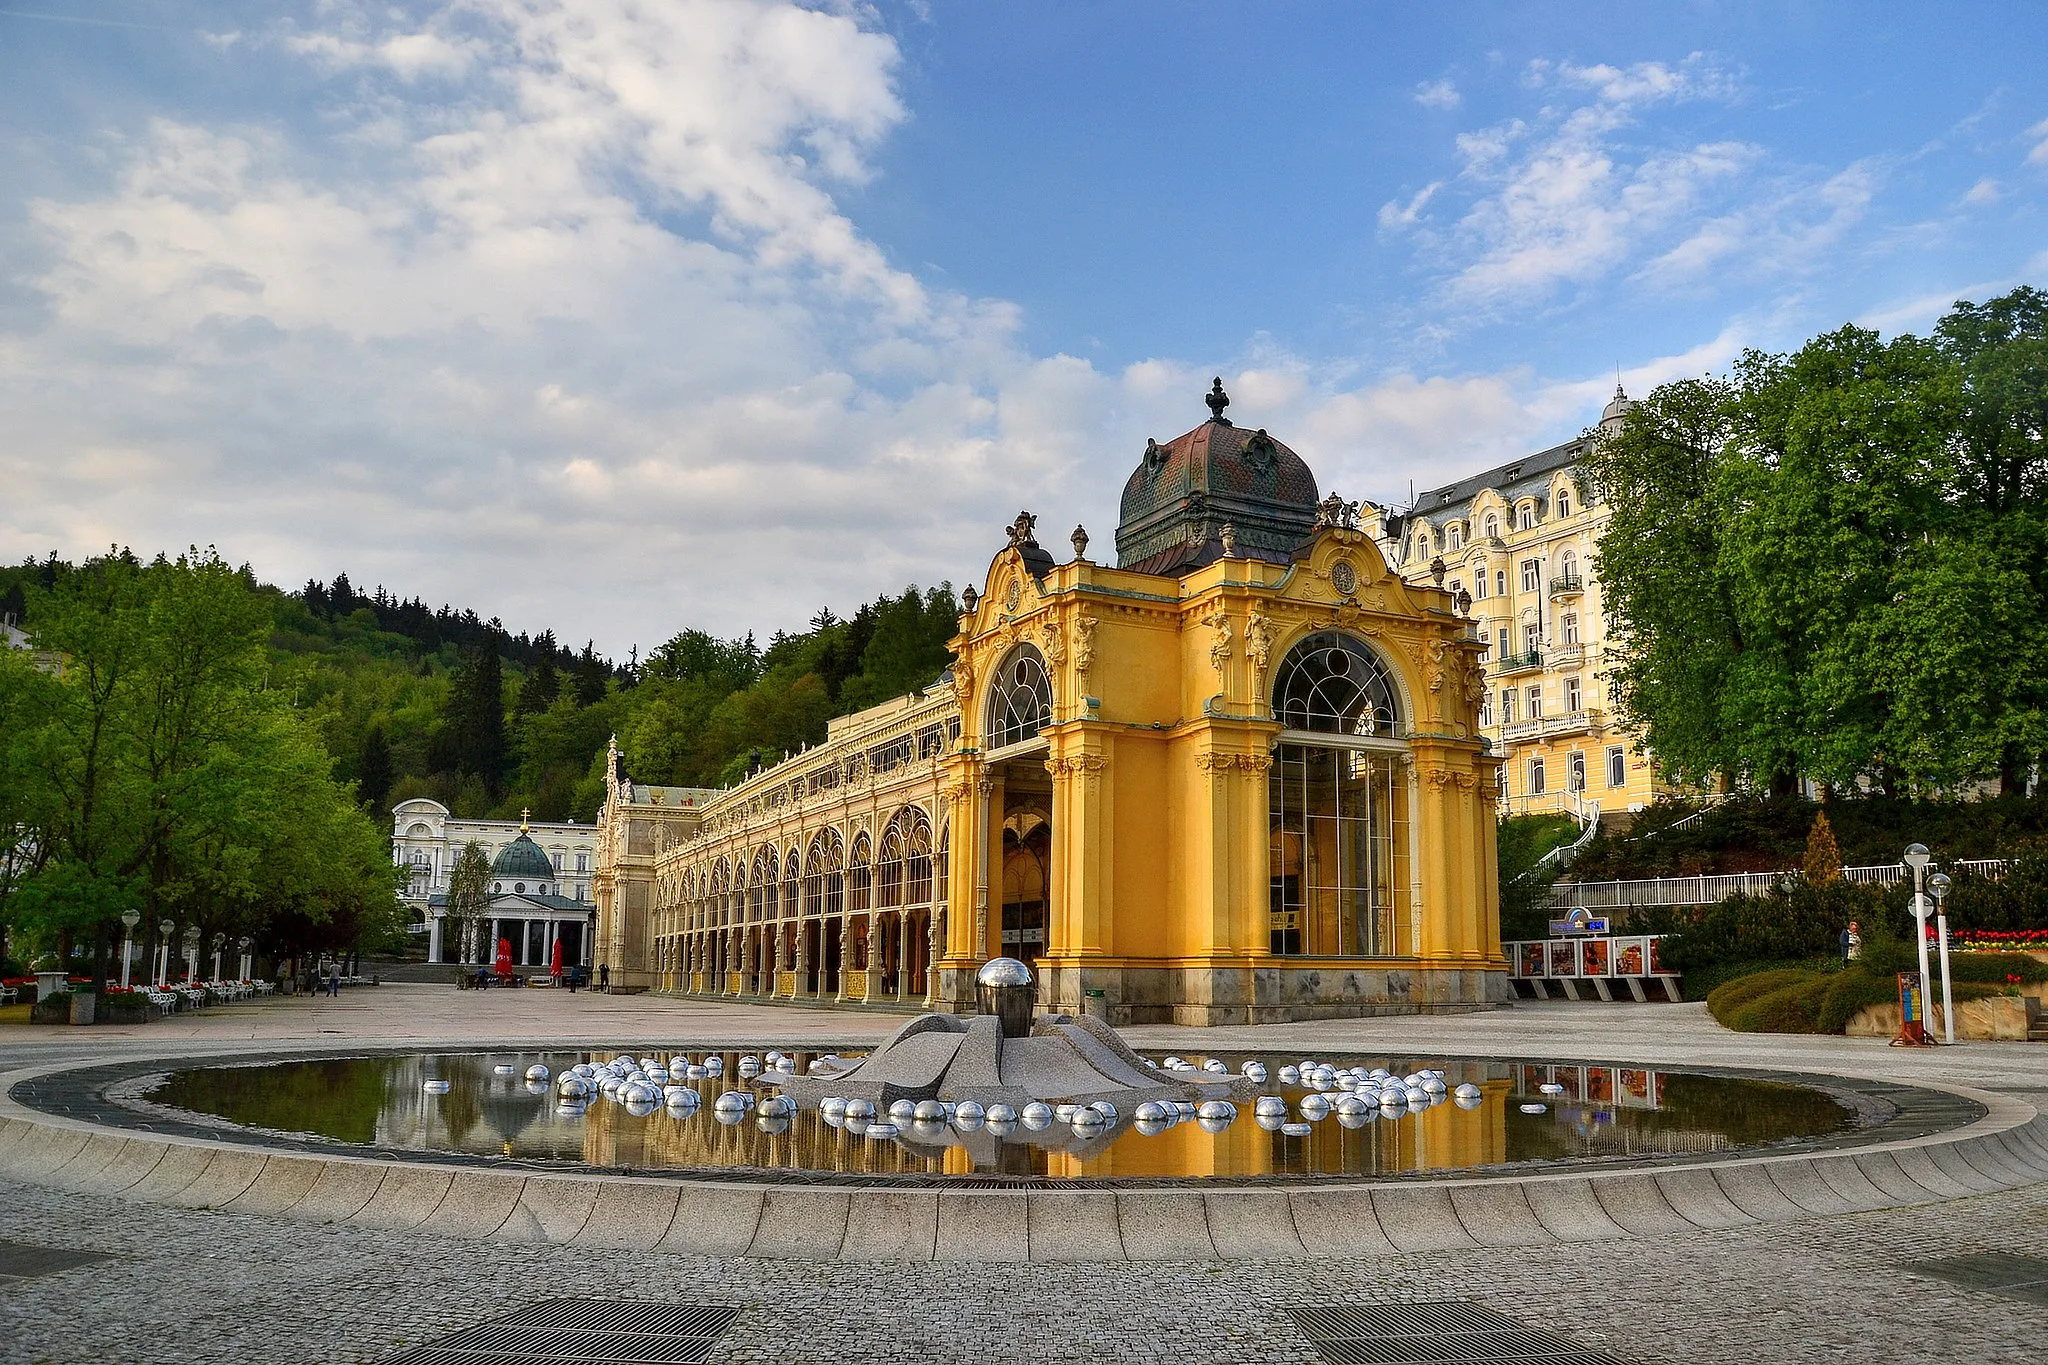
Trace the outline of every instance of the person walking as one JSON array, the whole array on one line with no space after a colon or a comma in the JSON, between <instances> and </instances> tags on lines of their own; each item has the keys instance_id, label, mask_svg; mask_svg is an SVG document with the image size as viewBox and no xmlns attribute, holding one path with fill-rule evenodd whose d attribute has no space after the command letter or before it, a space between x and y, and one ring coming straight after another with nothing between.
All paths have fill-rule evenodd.
<instances>
[{"instance_id":1,"label":"person walking","mask_svg":"<svg viewBox=\"0 0 2048 1365\"><path fill-rule=\"evenodd\" d=\"M608 964L600 963L598 969L599 990L609 993L609 969Z\"/></svg>"},{"instance_id":2,"label":"person walking","mask_svg":"<svg viewBox=\"0 0 2048 1365\"><path fill-rule=\"evenodd\" d=\"M341 972L340 963L337 961L330 964L328 984L328 993L331 998L338 998L341 984Z\"/></svg>"}]
</instances>

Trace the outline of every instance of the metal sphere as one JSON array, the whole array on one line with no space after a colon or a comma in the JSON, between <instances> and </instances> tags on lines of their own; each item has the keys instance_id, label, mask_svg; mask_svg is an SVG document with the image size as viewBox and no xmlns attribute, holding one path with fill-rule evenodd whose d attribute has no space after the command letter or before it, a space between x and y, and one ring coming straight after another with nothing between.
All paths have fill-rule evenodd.
<instances>
[{"instance_id":1,"label":"metal sphere","mask_svg":"<svg viewBox=\"0 0 2048 1365\"><path fill-rule=\"evenodd\" d=\"M1133 1126L1138 1132L1146 1136L1155 1136L1172 1126L1169 1121L1162 1119L1150 1119L1141 1117L1135 1120Z\"/></svg>"},{"instance_id":2,"label":"metal sphere","mask_svg":"<svg viewBox=\"0 0 2048 1365\"><path fill-rule=\"evenodd\" d=\"M1072 1103L1061 1103L1053 1107L1053 1117L1060 1122L1071 1122L1081 1107Z\"/></svg>"},{"instance_id":3,"label":"metal sphere","mask_svg":"<svg viewBox=\"0 0 2048 1365\"><path fill-rule=\"evenodd\" d=\"M984 1130L1000 1139L1014 1131L1017 1126L1016 1119L995 1119L991 1118L985 1121Z\"/></svg>"},{"instance_id":4,"label":"metal sphere","mask_svg":"<svg viewBox=\"0 0 2048 1365\"><path fill-rule=\"evenodd\" d=\"M517 1068L509 1064L498 1064L493 1067L494 1074L502 1076L511 1076L517 1074Z\"/></svg>"},{"instance_id":5,"label":"metal sphere","mask_svg":"<svg viewBox=\"0 0 2048 1365\"><path fill-rule=\"evenodd\" d=\"M1020 1121L1024 1127L1033 1131L1042 1130L1050 1125L1055 1116L1051 1107L1039 1101L1032 1101L1024 1107L1019 1116Z\"/></svg>"},{"instance_id":6,"label":"metal sphere","mask_svg":"<svg viewBox=\"0 0 2048 1365\"><path fill-rule=\"evenodd\" d=\"M1070 1121L1071 1126L1078 1134L1092 1135L1103 1131L1109 1126L1100 1112L1090 1107L1077 1109Z\"/></svg>"},{"instance_id":7,"label":"metal sphere","mask_svg":"<svg viewBox=\"0 0 2048 1365\"><path fill-rule=\"evenodd\" d=\"M1301 1122L1290 1122L1282 1125L1280 1131L1285 1135L1297 1137L1309 1135L1313 1131L1312 1124Z\"/></svg>"},{"instance_id":8,"label":"metal sphere","mask_svg":"<svg viewBox=\"0 0 2048 1365\"><path fill-rule=\"evenodd\" d=\"M1244 1077L1256 1083L1263 1083L1267 1078L1267 1069L1263 1064L1256 1061L1246 1061L1239 1070Z\"/></svg>"},{"instance_id":9,"label":"metal sphere","mask_svg":"<svg viewBox=\"0 0 2048 1365\"><path fill-rule=\"evenodd\" d=\"M1284 1114L1260 1114L1255 1116L1255 1122L1261 1128L1267 1131L1277 1131L1284 1127L1288 1120Z\"/></svg>"},{"instance_id":10,"label":"metal sphere","mask_svg":"<svg viewBox=\"0 0 2048 1365\"><path fill-rule=\"evenodd\" d=\"M1256 1116L1285 1115L1288 1107L1285 1099L1277 1096L1262 1096L1255 1102L1254 1111Z\"/></svg>"},{"instance_id":11,"label":"metal sphere","mask_svg":"<svg viewBox=\"0 0 2048 1365\"><path fill-rule=\"evenodd\" d=\"M1453 1093L1456 1099L1481 1099L1482 1093L1479 1087L1474 1084L1468 1082L1459 1085Z\"/></svg>"},{"instance_id":12,"label":"metal sphere","mask_svg":"<svg viewBox=\"0 0 2048 1365\"><path fill-rule=\"evenodd\" d=\"M748 1106L747 1096L735 1091L728 1091L720 1094L715 1100L713 1106L714 1110L721 1113L728 1112L744 1112Z\"/></svg>"},{"instance_id":13,"label":"metal sphere","mask_svg":"<svg viewBox=\"0 0 2048 1365\"><path fill-rule=\"evenodd\" d=\"M744 1121L746 1117L746 1111L742 1109L714 1109L713 1116L718 1123L723 1126L734 1126Z\"/></svg>"},{"instance_id":14,"label":"metal sphere","mask_svg":"<svg viewBox=\"0 0 2048 1365\"><path fill-rule=\"evenodd\" d=\"M1028 965L1018 959L1007 957L995 957L986 962L977 970L976 980L977 986L998 987L1015 987L1031 985L1034 979Z\"/></svg>"},{"instance_id":15,"label":"metal sphere","mask_svg":"<svg viewBox=\"0 0 2048 1365\"><path fill-rule=\"evenodd\" d=\"M1365 1126L1378 1111L1362 1108L1356 1112L1339 1112L1335 1114L1335 1121L1341 1126L1347 1129L1356 1129Z\"/></svg>"},{"instance_id":16,"label":"metal sphere","mask_svg":"<svg viewBox=\"0 0 2048 1365\"><path fill-rule=\"evenodd\" d=\"M1460 1094L1455 1096L1453 1101L1459 1108L1469 1110L1479 1108L1483 1103L1483 1097L1477 1094L1469 1095Z\"/></svg>"},{"instance_id":17,"label":"metal sphere","mask_svg":"<svg viewBox=\"0 0 2048 1365\"><path fill-rule=\"evenodd\" d=\"M948 1117L945 1106L934 1098L916 1102L913 1107L912 1116L916 1121L934 1123L944 1122ZM892 1118L895 1113L895 1106L892 1106Z\"/></svg>"},{"instance_id":18,"label":"metal sphere","mask_svg":"<svg viewBox=\"0 0 2048 1365\"><path fill-rule=\"evenodd\" d=\"M534 1080L547 1080L551 1073L546 1065L536 1064L529 1067L526 1072L526 1078Z\"/></svg>"},{"instance_id":19,"label":"metal sphere","mask_svg":"<svg viewBox=\"0 0 2048 1365\"><path fill-rule=\"evenodd\" d=\"M847 1099L837 1096L828 1096L821 1101L819 1107L821 1112L828 1118L843 1118L847 1114L849 1103Z\"/></svg>"},{"instance_id":20,"label":"metal sphere","mask_svg":"<svg viewBox=\"0 0 2048 1365\"><path fill-rule=\"evenodd\" d=\"M1281 1083L1287 1085L1296 1085L1301 1083L1301 1078L1299 1068L1293 1065L1285 1065L1280 1069L1279 1076Z\"/></svg>"},{"instance_id":21,"label":"metal sphere","mask_svg":"<svg viewBox=\"0 0 2048 1365\"><path fill-rule=\"evenodd\" d=\"M1538 1086L1539 1093L1549 1095L1563 1094L1564 1088L1561 1084L1553 1083L1543 1083Z\"/></svg>"},{"instance_id":22,"label":"metal sphere","mask_svg":"<svg viewBox=\"0 0 2048 1365\"><path fill-rule=\"evenodd\" d=\"M1134 1115L1135 1120L1142 1125L1148 1123L1169 1123L1173 1112L1155 1101L1147 1101L1137 1106Z\"/></svg>"},{"instance_id":23,"label":"metal sphere","mask_svg":"<svg viewBox=\"0 0 2048 1365\"><path fill-rule=\"evenodd\" d=\"M916 1116L917 1102L904 1098L900 1098L890 1104L887 1112L889 1119L899 1124L910 1121Z\"/></svg>"},{"instance_id":24,"label":"metal sphere","mask_svg":"<svg viewBox=\"0 0 2048 1365\"><path fill-rule=\"evenodd\" d=\"M884 1120L869 1123L865 1129L865 1136L871 1139L884 1139L897 1137L899 1129L895 1123Z\"/></svg>"},{"instance_id":25,"label":"metal sphere","mask_svg":"<svg viewBox=\"0 0 2048 1365\"><path fill-rule=\"evenodd\" d=\"M876 1114L876 1105L871 1101L862 1097L856 1097L846 1100L842 1115L849 1120L872 1120Z\"/></svg>"},{"instance_id":26,"label":"metal sphere","mask_svg":"<svg viewBox=\"0 0 2048 1365\"><path fill-rule=\"evenodd\" d=\"M956 1123L978 1123L990 1116L994 1107L986 1109L976 1101L969 1100L959 1102L954 1108L952 1116Z\"/></svg>"},{"instance_id":27,"label":"metal sphere","mask_svg":"<svg viewBox=\"0 0 2048 1365\"><path fill-rule=\"evenodd\" d=\"M1018 1115L1014 1107L1006 1103L998 1101L987 1106L985 1114L986 1123L1016 1123Z\"/></svg>"},{"instance_id":28,"label":"metal sphere","mask_svg":"<svg viewBox=\"0 0 2048 1365\"><path fill-rule=\"evenodd\" d=\"M1354 1118L1361 1117L1365 1114L1367 1107L1364 1101L1356 1095L1347 1094L1339 1098L1332 1107L1340 1118L1348 1116Z\"/></svg>"},{"instance_id":29,"label":"metal sphere","mask_svg":"<svg viewBox=\"0 0 2048 1365\"><path fill-rule=\"evenodd\" d=\"M1427 1107L1431 1102L1431 1097L1428 1091L1417 1086L1408 1088L1404 1093L1405 1100L1408 1105L1416 1108Z\"/></svg>"},{"instance_id":30,"label":"metal sphere","mask_svg":"<svg viewBox=\"0 0 2048 1365\"><path fill-rule=\"evenodd\" d=\"M429 1079L423 1082L423 1091L430 1094L447 1094L451 1088L450 1082L444 1079Z\"/></svg>"},{"instance_id":31,"label":"metal sphere","mask_svg":"<svg viewBox=\"0 0 2048 1365\"><path fill-rule=\"evenodd\" d=\"M780 1134L788 1131L791 1126L791 1119L786 1115L777 1114L772 1116L764 1115L758 1118L756 1126L760 1131L770 1134Z\"/></svg>"},{"instance_id":32,"label":"metal sphere","mask_svg":"<svg viewBox=\"0 0 2048 1365\"><path fill-rule=\"evenodd\" d=\"M564 1098L558 1102L556 1113L563 1117L579 1117L586 1112L587 1106L583 1101Z\"/></svg>"},{"instance_id":33,"label":"metal sphere","mask_svg":"<svg viewBox=\"0 0 2048 1365\"><path fill-rule=\"evenodd\" d=\"M1235 1118L1236 1114L1235 1106L1227 1101L1213 1099L1203 1102L1197 1109L1197 1117L1201 1120L1218 1120L1227 1123Z\"/></svg>"},{"instance_id":34,"label":"metal sphere","mask_svg":"<svg viewBox=\"0 0 2048 1365\"><path fill-rule=\"evenodd\" d=\"M1321 1093L1311 1093L1303 1098L1299 1105L1300 1115L1311 1121L1319 1120L1330 1112L1330 1102Z\"/></svg>"},{"instance_id":35,"label":"metal sphere","mask_svg":"<svg viewBox=\"0 0 2048 1365\"><path fill-rule=\"evenodd\" d=\"M689 1064L684 1069L683 1073L687 1079L705 1079L709 1074L706 1068L699 1064Z\"/></svg>"},{"instance_id":36,"label":"metal sphere","mask_svg":"<svg viewBox=\"0 0 2048 1365\"><path fill-rule=\"evenodd\" d=\"M643 1094L638 1094L624 1102L625 1112L634 1117L647 1117L661 1107L659 1101L648 1097Z\"/></svg>"},{"instance_id":37,"label":"metal sphere","mask_svg":"<svg viewBox=\"0 0 2048 1365\"><path fill-rule=\"evenodd\" d=\"M1218 1074L1227 1074L1227 1065L1220 1059L1211 1057L1201 1064L1202 1071Z\"/></svg>"},{"instance_id":38,"label":"metal sphere","mask_svg":"<svg viewBox=\"0 0 2048 1365\"><path fill-rule=\"evenodd\" d=\"M1519 1106L1520 1112L1527 1114L1541 1114L1547 1111L1547 1106L1540 1103L1525 1103Z\"/></svg>"}]
</instances>

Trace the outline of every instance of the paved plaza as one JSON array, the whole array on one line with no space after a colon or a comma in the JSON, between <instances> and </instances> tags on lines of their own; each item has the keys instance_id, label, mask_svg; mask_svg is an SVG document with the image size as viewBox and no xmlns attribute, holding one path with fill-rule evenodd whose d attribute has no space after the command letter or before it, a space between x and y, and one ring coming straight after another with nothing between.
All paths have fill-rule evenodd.
<instances>
[{"instance_id":1,"label":"paved plaza","mask_svg":"<svg viewBox=\"0 0 2048 1365\"><path fill-rule=\"evenodd\" d=\"M0 1359L11 1361L367 1361L552 1296L595 1296L731 1304L743 1311L714 1358L751 1361L1322 1360L1285 1308L1320 1301L1476 1301L1629 1361L1886 1360L1996 1361L2040 1359L2042 1301L1967 1288L1908 1271L1909 1263L1979 1252L2048 1258L2048 1184L1900 1209L1717 1231L1704 1229L1568 1244L1305 1260L985 1265L768 1261L471 1240L177 1208L0 1181L0 1240L107 1258L0 1284ZM887 1035L902 1017L539 991L471 993L430 986L386 986L324 999L255 1002L137 1028L11 1028L0 1033L0 1064L392 1043L533 1042L860 1044ZM1132 1042L1151 1051L1244 1047L1286 1052L1400 1051L1751 1067L1966 1085L2041 1108L2048 1099L2048 1047L1983 1043L1935 1053L1892 1051L1876 1041L1725 1034L1698 1008L1545 1005L1484 1014L1209 1030L1131 1029Z\"/></svg>"}]
</instances>

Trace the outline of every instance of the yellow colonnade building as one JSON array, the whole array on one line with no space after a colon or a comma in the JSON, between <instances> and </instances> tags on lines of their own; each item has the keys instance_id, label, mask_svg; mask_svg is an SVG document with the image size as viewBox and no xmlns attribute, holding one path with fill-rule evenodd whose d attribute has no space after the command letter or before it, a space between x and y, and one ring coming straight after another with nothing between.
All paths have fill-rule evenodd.
<instances>
[{"instance_id":1,"label":"yellow colonnade building","mask_svg":"<svg viewBox=\"0 0 2048 1365\"><path fill-rule=\"evenodd\" d=\"M1024 513L965 604L950 670L929 690L834 722L825 742L661 822L674 839L627 868L600 842L600 944L632 939L608 928L637 880L650 907L645 961L614 964L615 977L705 995L911 1004L971 1012L975 969L997 954L1033 962L1043 1007L1126 1022L1221 1024L1478 1006L1506 998L1494 859L1496 758L1479 732L1483 643L1445 589L1401 580L1358 521L1357 505L1322 497L1302 459L1266 433L1233 426L1218 382L1208 422L1166 444L1151 442L1124 492L1116 568L1093 561L1077 528L1072 558L1056 563ZM618 773L602 824L627 825L652 814Z\"/></svg>"}]
</instances>

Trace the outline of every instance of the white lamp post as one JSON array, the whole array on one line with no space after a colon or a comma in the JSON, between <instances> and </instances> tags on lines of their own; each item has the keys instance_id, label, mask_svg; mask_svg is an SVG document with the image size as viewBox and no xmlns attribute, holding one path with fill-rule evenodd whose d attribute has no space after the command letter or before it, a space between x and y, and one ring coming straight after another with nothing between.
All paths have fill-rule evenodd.
<instances>
[{"instance_id":1,"label":"white lamp post","mask_svg":"<svg viewBox=\"0 0 2048 1365\"><path fill-rule=\"evenodd\" d=\"M213 967L212 980L217 981L222 980L222 956L227 941L225 933L216 933L213 939Z\"/></svg>"},{"instance_id":2,"label":"white lamp post","mask_svg":"<svg viewBox=\"0 0 2048 1365\"><path fill-rule=\"evenodd\" d=\"M176 925L169 918L159 921L159 959L157 976L159 988L167 987L169 969L171 936Z\"/></svg>"},{"instance_id":3,"label":"white lamp post","mask_svg":"<svg viewBox=\"0 0 2048 1365\"><path fill-rule=\"evenodd\" d=\"M1942 1003L1944 1019L1944 1041L1949 1044L1956 1043L1951 984L1948 923L1945 912L1945 899L1951 887L1951 879L1944 873L1937 872L1929 880L1929 886L1935 901L1937 916L1939 957L1942 980Z\"/></svg>"},{"instance_id":4,"label":"white lamp post","mask_svg":"<svg viewBox=\"0 0 2048 1365\"><path fill-rule=\"evenodd\" d=\"M239 980L248 981L252 979L252 960L251 949L254 941L247 935L238 939L238 948L240 952Z\"/></svg>"},{"instance_id":5,"label":"white lamp post","mask_svg":"<svg viewBox=\"0 0 2048 1365\"><path fill-rule=\"evenodd\" d=\"M124 939L121 966L121 986L124 991L129 988L133 945L133 931L140 921L141 917L139 912L131 908L123 912L120 918L124 928Z\"/></svg>"},{"instance_id":6,"label":"white lamp post","mask_svg":"<svg viewBox=\"0 0 2048 1365\"><path fill-rule=\"evenodd\" d=\"M200 948L200 933L197 925L188 926L184 936L182 956L184 960L186 976L185 980L188 985L196 984L198 977L197 971Z\"/></svg>"},{"instance_id":7,"label":"white lamp post","mask_svg":"<svg viewBox=\"0 0 2048 1365\"><path fill-rule=\"evenodd\" d=\"M1924 1038L1927 1029L1925 1020L1929 967L1926 940L1926 922L1931 908L1925 892L1925 873L1932 857L1925 845L1916 842L1908 846L1903 855L1903 860L1913 874L1915 889L1912 911L1916 924L1916 936L1922 1016L1921 1031Z\"/></svg>"}]
</instances>

